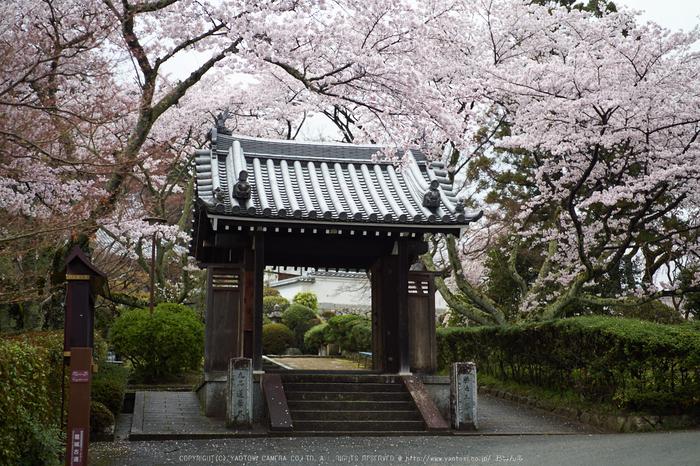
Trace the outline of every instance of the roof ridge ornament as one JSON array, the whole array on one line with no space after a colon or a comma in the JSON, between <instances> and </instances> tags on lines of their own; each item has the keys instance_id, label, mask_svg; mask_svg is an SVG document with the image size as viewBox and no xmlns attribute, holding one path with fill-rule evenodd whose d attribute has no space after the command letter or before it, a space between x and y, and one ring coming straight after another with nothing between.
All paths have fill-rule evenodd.
<instances>
[{"instance_id":1,"label":"roof ridge ornament","mask_svg":"<svg viewBox=\"0 0 700 466\"><path fill-rule=\"evenodd\" d=\"M440 201L439 182L435 179L430 182L429 190L425 192L423 199L423 206L433 209L439 207Z\"/></svg>"},{"instance_id":2,"label":"roof ridge ornament","mask_svg":"<svg viewBox=\"0 0 700 466\"><path fill-rule=\"evenodd\" d=\"M245 170L241 170L239 173L238 179L234 186L233 193L233 198L245 200L250 199L251 195L251 186L247 180L248 176L248 172Z\"/></svg>"},{"instance_id":3,"label":"roof ridge ornament","mask_svg":"<svg viewBox=\"0 0 700 466\"><path fill-rule=\"evenodd\" d=\"M226 120L230 119L231 115L227 106L223 112L219 113L219 114L215 119L215 125L217 133L227 135L232 135L232 131L226 127Z\"/></svg>"}]
</instances>

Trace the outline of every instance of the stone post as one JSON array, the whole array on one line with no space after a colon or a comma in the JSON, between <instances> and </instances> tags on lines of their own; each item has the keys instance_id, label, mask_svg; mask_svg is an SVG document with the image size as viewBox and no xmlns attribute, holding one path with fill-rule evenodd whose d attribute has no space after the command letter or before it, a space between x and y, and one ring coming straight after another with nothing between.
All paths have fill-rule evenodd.
<instances>
[{"instance_id":1,"label":"stone post","mask_svg":"<svg viewBox=\"0 0 700 466\"><path fill-rule=\"evenodd\" d=\"M478 429L477 409L477 380L476 367L474 363L469 362L465 363L455 363L451 366L450 377L451 388L450 399L452 426L453 430L461 431Z\"/></svg>"},{"instance_id":2,"label":"stone post","mask_svg":"<svg viewBox=\"0 0 700 466\"><path fill-rule=\"evenodd\" d=\"M229 362L229 373L227 383L226 410L226 426L229 428L252 428L253 412L252 360L247 358L232 358Z\"/></svg>"}]
</instances>

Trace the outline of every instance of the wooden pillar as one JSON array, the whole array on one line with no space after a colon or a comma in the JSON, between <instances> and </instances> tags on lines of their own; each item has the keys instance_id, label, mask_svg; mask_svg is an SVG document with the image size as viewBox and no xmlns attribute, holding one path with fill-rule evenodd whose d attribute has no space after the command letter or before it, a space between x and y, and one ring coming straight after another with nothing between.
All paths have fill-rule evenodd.
<instances>
[{"instance_id":1,"label":"wooden pillar","mask_svg":"<svg viewBox=\"0 0 700 466\"><path fill-rule=\"evenodd\" d=\"M254 252L251 248L244 251L244 277L243 300L244 304L243 317L243 332L244 336L243 357L253 359L254 347L254 336L255 296L255 269Z\"/></svg>"},{"instance_id":2,"label":"wooden pillar","mask_svg":"<svg viewBox=\"0 0 700 466\"><path fill-rule=\"evenodd\" d=\"M242 267L207 267L207 295L205 337L205 372L224 371L228 370L228 361L232 358L238 358L243 357L243 312L241 286L242 282Z\"/></svg>"},{"instance_id":3,"label":"wooden pillar","mask_svg":"<svg viewBox=\"0 0 700 466\"><path fill-rule=\"evenodd\" d=\"M381 290L381 276L382 262L380 258L374 265L371 270L371 309L372 331L372 369L377 371L386 372L385 361L385 342L384 333L385 335L382 307Z\"/></svg>"},{"instance_id":4,"label":"wooden pillar","mask_svg":"<svg viewBox=\"0 0 700 466\"><path fill-rule=\"evenodd\" d=\"M434 375L437 369L436 354L435 311L435 278L440 273L423 271L409 271L409 291L408 304L409 326L410 356L410 368L412 373L417 374Z\"/></svg>"},{"instance_id":5,"label":"wooden pillar","mask_svg":"<svg viewBox=\"0 0 700 466\"><path fill-rule=\"evenodd\" d=\"M262 338L263 316L263 305L264 271L265 266L264 257L264 245L265 237L263 231L259 231L255 234L253 247L254 259L254 329L253 344L254 348L253 355L253 371L262 371L262 361L263 343Z\"/></svg>"},{"instance_id":6,"label":"wooden pillar","mask_svg":"<svg viewBox=\"0 0 700 466\"><path fill-rule=\"evenodd\" d=\"M389 373L410 373L410 359L408 305L408 255L407 240L403 237L396 242L391 255L382 256L372 269L372 290L373 350L373 369Z\"/></svg>"},{"instance_id":7,"label":"wooden pillar","mask_svg":"<svg viewBox=\"0 0 700 466\"><path fill-rule=\"evenodd\" d=\"M404 237L397 240L398 246L396 288L398 307L398 315L400 354L399 373L410 373L410 350L409 327L408 300L408 276L410 265L408 259L408 240Z\"/></svg>"}]
</instances>

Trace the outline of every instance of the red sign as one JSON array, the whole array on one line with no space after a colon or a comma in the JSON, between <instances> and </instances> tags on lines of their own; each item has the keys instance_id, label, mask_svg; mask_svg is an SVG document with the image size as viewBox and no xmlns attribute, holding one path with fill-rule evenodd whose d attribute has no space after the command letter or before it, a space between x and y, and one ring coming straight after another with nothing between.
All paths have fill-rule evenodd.
<instances>
[{"instance_id":1,"label":"red sign","mask_svg":"<svg viewBox=\"0 0 700 466\"><path fill-rule=\"evenodd\" d=\"M84 450L85 430L84 428L73 428L71 432L70 443L70 459L69 464L72 466L84 466L84 459L83 454Z\"/></svg>"},{"instance_id":2,"label":"red sign","mask_svg":"<svg viewBox=\"0 0 700 466\"><path fill-rule=\"evenodd\" d=\"M85 370L75 370L71 372L71 377L70 381L76 383L85 383L90 382L90 376L89 371Z\"/></svg>"}]
</instances>

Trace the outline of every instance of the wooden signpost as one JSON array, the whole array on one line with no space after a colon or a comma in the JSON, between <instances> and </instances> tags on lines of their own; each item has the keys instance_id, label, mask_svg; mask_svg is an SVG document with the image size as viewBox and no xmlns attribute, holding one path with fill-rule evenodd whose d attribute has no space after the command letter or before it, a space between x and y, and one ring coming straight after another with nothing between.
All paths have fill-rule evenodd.
<instances>
[{"instance_id":1,"label":"wooden signpost","mask_svg":"<svg viewBox=\"0 0 700 466\"><path fill-rule=\"evenodd\" d=\"M106 280L104 273L94 267L77 246L66 261L67 273L66 319L64 338L64 350L65 362L70 367L67 427L67 447L65 464L71 466L86 466L88 462L90 419L91 377L94 369L93 360L94 304L94 290L105 286Z\"/></svg>"}]
</instances>

